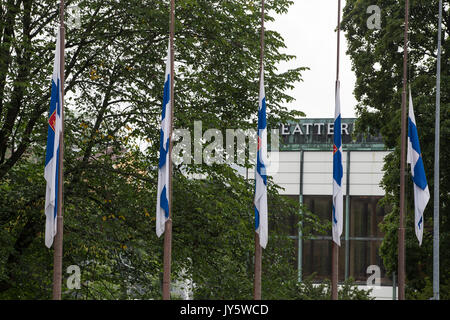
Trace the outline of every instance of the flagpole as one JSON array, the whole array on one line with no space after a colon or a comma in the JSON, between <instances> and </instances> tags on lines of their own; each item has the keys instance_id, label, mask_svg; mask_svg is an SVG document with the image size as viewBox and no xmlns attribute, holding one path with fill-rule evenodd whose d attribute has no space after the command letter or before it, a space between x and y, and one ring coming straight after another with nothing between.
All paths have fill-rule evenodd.
<instances>
[{"instance_id":1,"label":"flagpole","mask_svg":"<svg viewBox=\"0 0 450 320\"><path fill-rule=\"evenodd\" d=\"M173 142L172 138L174 110L174 39L175 25L174 20L175 0L171 0L170 25L170 62L171 66L170 91L171 116L170 121L170 141L168 161L169 169L169 219L165 222L164 243L163 274L163 300L170 300L171 280L171 266L172 244L172 230L173 208L172 204L173 188L172 178L173 174L172 157Z\"/></svg>"},{"instance_id":2,"label":"flagpole","mask_svg":"<svg viewBox=\"0 0 450 320\"><path fill-rule=\"evenodd\" d=\"M60 140L58 180L58 192L57 215L57 232L55 236L54 249L54 259L53 282L53 300L61 300L62 272L63 241L63 217L62 213L63 209L63 170L64 148L64 84L65 80L64 76L65 70L65 59L64 55L65 49L65 39L64 16L64 0L60 0L60 63L61 99L60 97L61 105L60 104L61 112L61 124Z\"/></svg>"},{"instance_id":3,"label":"flagpole","mask_svg":"<svg viewBox=\"0 0 450 320\"><path fill-rule=\"evenodd\" d=\"M338 268L339 246L332 240L332 289L332 300L338 300ZM337 38L337 58L336 81L336 89L337 91L339 81L340 65L340 39L341 17L340 13L341 11L341 0L338 0L338 15Z\"/></svg>"},{"instance_id":4,"label":"flagpole","mask_svg":"<svg viewBox=\"0 0 450 320\"><path fill-rule=\"evenodd\" d=\"M254 300L261 300L261 285L262 263L262 249L260 243L260 239L259 234L255 231L255 255L254 278ZM260 54L260 83L262 82L264 61L264 30L265 8L265 2L266 1L262 0L261 5L262 5L261 12L261 40L260 38L261 43Z\"/></svg>"},{"instance_id":5,"label":"flagpole","mask_svg":"<svg viewBox=\"0 0 450 320\"><path fill-rule=\"evenodd\" d=\"M439 189L440 167L439 159L440 153L440 93L441 71L441 50L442 52L441 44L442 22L442 14L443 7L442 0L439 0L439 15L438 38L437 72L436 99L435 141L435 152L434 175L434 218L433 216L434 223L433 246L433 287L434 299L439 301L439 197L440 193Z\"/></svg>"},{"instance_id":6,"label":"flagpole","mask_svg":"<svg viewBox=\"0 0 450 320\"><path fill-rule=\"evenodd\" d=\"M400 177L400 205L399 222L398 245L398 276L399 300L405 300L405 228L404 224L405 218L405 197L406 153L406 136L407 130L406 126L407 116L406 104L407 78L408 45L409 6L409 0L406 0L405 7L405 19L404 42L403 74L403 87L402 96L401 119L401 142Z\"/></svg>"}]
</instances>

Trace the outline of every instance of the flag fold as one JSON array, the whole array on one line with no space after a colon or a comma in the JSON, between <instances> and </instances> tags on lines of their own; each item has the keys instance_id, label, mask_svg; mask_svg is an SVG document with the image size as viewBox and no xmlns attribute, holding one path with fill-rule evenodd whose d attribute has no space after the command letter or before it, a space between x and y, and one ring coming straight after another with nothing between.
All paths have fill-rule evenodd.
<instances>
[{"instance_id":1,"label":"flag fold","mask_svg":"<svg viewBox=\"0 0 450 320\"><path fill-rule=\"evenodd\" d=\"M261 70L261 75L259 99L258 122L257 161L255 175L255 195L254 199L255 211L255 231L259 234L260 244L262 248L266 248L268 240L268 216L267 193L267 147L267 131L266 108L266 101L264 83L264 69Z\"/></svg>"},{"instance_id":2,"label":"flag fold","mask_svg":"<svg viewBox=\"0 0 450 320\"><path fill-rule=\"evenodd\" d=\"M332 201L333 199L332 214L332 238L335 243L340 246L340 239L343 227L343 200L342 181L343 175L342 152L341 122L340 97L340 83L338 80L336 83L335 110L334 133L333 158L333 194Z\"/></svg>"},{"instance_id":3,"label":"flag fold","mask_svg":"<svg viewBox=\"0 0 450 320\"><path fill-rule=\"evenodd\" d=\"M60 144L60 137L62 125L61 108L61 101L62 97L61 86L60 61L60 34L58 30L55 53L55 57L53 73L51 81L51 93L50 108L48 118L48 131L44 177L46 181L45 215L46 215L45 238L45 245L49 248L52 246L54 237L57 231L57 225L56 221L57 217L58 195L59 158Z\"/></svg>"},{"instance_id":4,"label":"flag fold","mask_svg":"<svg viewBox=\"0 0 450 320\"><path fill-rule=\"evenodd\" d=\"M418 134L413 107L412 95L410 89L409 94L409 104L408 127L408 144L407 163L411 164L411 173L414 184L415 221L415 232L420 245L422 244L423 232L423 212L430 198L430 195L426 177L424 167L419 141Z\"/></svg>"},{"instance_id":5,"label":"flag fold","mask_svg":"<svg viewBox=\"0 0 450 320\"><path fill-rule=\"evenodd\" d=\"M164 233L165 229L165 224L169 217L169 173L169 155L171 127L171 118L172 114L171 109L171 83L172 79L171 70L171 60L170 43L169 43L166 66L164 87L160 135L160 155L158 167L158 185L157 196L156 219L156 233L159 238Z\"/></svg>"}]
</instances>

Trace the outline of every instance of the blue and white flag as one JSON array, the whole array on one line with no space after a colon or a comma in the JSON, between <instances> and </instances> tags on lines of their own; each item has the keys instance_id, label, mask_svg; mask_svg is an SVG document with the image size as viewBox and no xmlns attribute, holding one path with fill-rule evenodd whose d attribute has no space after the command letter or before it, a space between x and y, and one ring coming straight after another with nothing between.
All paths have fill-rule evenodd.
<instances>
[{"instance_id":1,"label":"blue and white flag","mask_svg":"<svg viewBox=\"0 0 450 320\"><path fill-rule=\"evenodd\" d=\"M165 224L169 217L169 203L168 199L169 195L169 155L171 124L171 89L171 83L172 79L171 72L171 65L170 42L169 44L165 75L161 123L160 136L160 155L158 169L158 186L157 197L156 220L156 233L159 238L164 233L165 229Z\"/></svg>"},{"instance_id":2,"label":"blue and white flag","mask_svg":"<svg viewBox=\"0 0 450 320\"><path fill-rule=\"evenodd\" d=\"M415 220L415 231L420 245L422 244L423 232L423 226L424 222L423 215L424 210L430 198L429 190L425 173L419 141L418 134L413 107L413 103L411 94L411 90L409 93L409 104L408 127L408 147L407 162L411 164L411 169L412 179L414 183Z\"/></svg>"},{"instance_id":3,"label":"blue and white flag","mask_svg":"<svg viewBox=\"0 0 450 320\"><path fill-rule=\"evenodd\" d=\"M54 237L57 231L57 215L58 193L59 160L60 142L60 135L62 126L61 109L61 100L62 96L61 87L60 60L60 34L58 30L55 53L55 57L53 73L51 81L51 97L49 114L48 119L48 134L45 164L45 170L44 175L46 182L45 215L46 215L45 240L45 245L49 248L52 246Z\"/></svg>"},{"instance_id":4,"label":"blue and white flag","mask_svg":"<svg viewBox=\"0 0 450 320\"><path fill-rule=\"evenodd\" d=\"M342 233L343 225L343 202L342 181L343 175L342 152L341 122L340 97L340 83L338 80L336 84L335 109L334 134L333 157L333 196L332 219L332 236L335 243L340 246L340 237Z\"/></svg>"},{"instance_id":5,"label":"blue and white flag","mask_svg":"<svg viewBox=\"0 0 450 320\"><path fill-rule=\"evenodd\" d=\"M264 85L264 70L262 69L261 74L261 78L259 98L258 123L257 163L255 177L255 196L254 200L255 208L255 231L259 234L260 244L262 248L266 248L268 240L268 216L267 193L267 154L267 130L266 107L266 101Z\"/></svg>"}]
</instances>

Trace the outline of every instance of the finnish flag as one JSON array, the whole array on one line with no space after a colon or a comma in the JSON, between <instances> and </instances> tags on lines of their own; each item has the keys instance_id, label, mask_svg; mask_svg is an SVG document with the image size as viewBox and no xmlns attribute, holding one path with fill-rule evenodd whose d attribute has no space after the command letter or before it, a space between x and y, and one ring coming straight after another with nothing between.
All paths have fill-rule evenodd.
<instances>
[{"instance_id":1,"label":"finnish flag","mask_svg":"<svg viewBox=\"0 0 450 320\"><path fill-rule=\"evenodd\" d=\"M168 199L169 189L169 150L170 144L171 116L171 83L172 79L171 74L171 63L170 42L169 44L166 66L163 100L160 135L160 155L158 167L158 187L157 196L156 219L156 233L159 238L164 233L165 229L165 224L169 217L169 203Z\"/></svg>"},{"instance_id":2,"label":"finnish flag","mask_svg":"<svg viewBox=\"0 0 450 320\"><path fill-rule=\"evenodd\" d=\"M61 97L62 93L61 88L60 59L60 34L58 30L55 53L55 57L53 73L51 81L51 97L49 114L48 119L48 133L45 163L44 177L46 182L45 215L46 215L45 238L45 245L49 248L52 246L54 237L57 232L57 215L58 193L59 160L60 148L60 135L62 126L61 109Z\"/></svg>"},{"instance_id":3,"label":"finnish flag","mask_svg":"<svg viewBox=\"0 0 450 320\"><path fill-rule=\"evenodd\" d=\"M411 169L412 179L414 183L415 222L415 232L420 245L422 244L424 220L423 217L423 212L430 198L429 190L425 173L419 141L418 134L413 107L413 103L410 89L409 96L409 104L408 127L408 147L407 162L411 164Z\"/></svg>"},{"instance_id":4,"label":"finnish flag","mask_svg":"<svg viewBox=\"0 0 450 320\"><path fill-rule=\"evenodd\" d=\"M342 152L341 122L340 97L340 83L338 80L336 84L335 109L334 134L333 157L333 191L332 222L332 233L333 241L340 247L340 239L343 228L343 202L342 181L343 175Z\"/></svg>"},{"instance_id":5,"label":"finnish flag","mask_svg":"<svg viewBox=\"0 0 450 320\"><path fill-rule=\"evenodd\" d=\"M261 248L266 248L268 240L268 216L267 193L267 174L266 170L268 161L267 158L267 131L266 108L266 101L264 85L264 70L262 69L261 74L261 78L259 98L258 123L257 159L257 163L255 175L255 195L254 199L255 211L255 230L259 235Z\"/></svg>"}]
</instances>

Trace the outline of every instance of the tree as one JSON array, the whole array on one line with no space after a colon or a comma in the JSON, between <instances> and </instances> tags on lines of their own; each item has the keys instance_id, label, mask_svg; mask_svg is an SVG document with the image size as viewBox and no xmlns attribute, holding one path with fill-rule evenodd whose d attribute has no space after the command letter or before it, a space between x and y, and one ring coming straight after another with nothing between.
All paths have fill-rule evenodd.
<instances>
[{"instance_id":1,"label":"tree","mask_svg":"<svg viewBox=\"0 0 450 320\"><path fill-rule=\"evenodd\" d=\"M160 298L160 279L163 241L155 236L154 209L156 205L156 172L163 79L169 26L168 1L144 1L68 0L67 5L80 7L80 28L69 25L66 31L66 71L64 239L63 273L69 265L79 265L82 273L82 289L76 292L64 289L63 298L94 299ZM0 220L0 298L48 299L51 295L52 251L43 247L45 182L43 178L49 87L59 9L54 0L8 0L0 5ZM204 129L255 128L259 70L259 6L252 1L178 0L176 14L176 47L175 127L192 129L195 120L202 120ZM174 231L173 270L174 278L190 277L196 282L195 296L203 298L249 298L251 294L253 235L252 181L247 181L227 165L177 166L174 171ZM270 185L270 206L277 209L270 218L277 233L273 235L263 257L265 284L265 296L280 297L285 279L297 277L290 263L295 243L281 232L284 217L299 213L299 205L280 197L277 187ZM276 63L294 58L278 51L285 46L279 33L266 30L266 79L270 126L300 113L289 113L283 105L293 98L283 93L301 79L302 67L277 74ZM292 0L267 1L268 21L273 19L270 14L286 12ZM187 179L186 173L204 173L207 178L202 180ZM312 225L319 228L315 215L308 215Z\"/></svg>"},{"instance_id":2,"label":"tree","mask_svg":"<svg viewBox=\"0 0 450 320\"><path fill-rule=\"evenodd\" d=\"M358 101L357 111L359 118L357 124L359 130L380 130L387 147L395 150L385 158L384 174L382 185L386 193L384 201L392 207L392 211L386 215L381 227L386 235L379 251L389 274L397 269L397 234L399 217L400 120L403 65L403 39L405 2L392 0L380 1L351 0L345 5L343 25L349 44L348 50L357 79L354 93ZM415 112L424 162L431 198L424 213L424 242L419 248L414 229L414 205L411 180L409 174L407 178L406 255L407 297L430 298L430 280L432 276L433 192L434 137L436 73L438 8L438 1L410 0L410 11L408 81L412 91ZM450 295L449 289L450 276L448 272L450 261L448 246L450 233L449 207L450 173L448 164L450 152L441 145L440 164L440 264L441 298L448 299ZM450 81L450 51L449 30L450 26L449 1L444 1L441 103L441 142L449 141ZM376 4L381 8L382 24L380 30L367 28L366 21L370 16L365 12L369 6Z\"/></svg>"}]
</instances>

